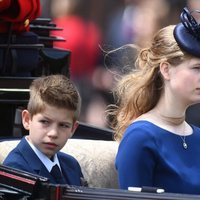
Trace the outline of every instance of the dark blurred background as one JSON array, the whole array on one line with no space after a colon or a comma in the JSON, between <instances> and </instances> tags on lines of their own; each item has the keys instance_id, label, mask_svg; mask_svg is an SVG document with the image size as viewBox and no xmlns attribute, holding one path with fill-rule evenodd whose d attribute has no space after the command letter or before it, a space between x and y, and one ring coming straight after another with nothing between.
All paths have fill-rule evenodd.
<instances>
[{"instance_id":1,"label":"dark blurred background","mask_svg":"<svg viewBox=\"0 0 200 200\"><path fill-rule=\"evenodd\" d=\"M71 50L70 72L71 78L76 84L80 91L83 102L80 121L95 125L102 127L107 127L105 116L105 109L107 105L113 102L112 96L110 91L114 86L114 79L115 75L113 71L118 71L128 63L125 62L132 52L126 52L122 55L115 55L107 64L105 61L105 51L115 49L127 43L133 43L143 47L148 44L153 35L157 30L166 25L175 24L180 22L179 17L183 8L187 6L191 9L200 9L200 1L194 0L106 0L41 0L42 8L42 17L47 18L51 18L55 24L63 29L62 31L52 31L52 35L64 37L65 41L61 42L54 42L55 47L67 49ZM197 106L196 111L200 110ZM196 119L190 119L194 121Z\"/></svg>"}]
</instances>

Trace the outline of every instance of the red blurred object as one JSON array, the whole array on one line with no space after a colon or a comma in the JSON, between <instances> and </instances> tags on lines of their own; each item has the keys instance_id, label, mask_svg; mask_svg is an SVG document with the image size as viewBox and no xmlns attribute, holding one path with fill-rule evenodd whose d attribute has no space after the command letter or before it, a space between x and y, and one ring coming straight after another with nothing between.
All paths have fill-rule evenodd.
<instances>
[{"instance_id":1,"label":"red blurred object","mask_svg":"<svg viewBox=\"0 0 200 200\"><path fill-rule=\"evenodd\" d=\"M11 1L12 0L1 0L0 3L0 12L1 12L6 9L9 8Z\"/></svg>"},{"instance_id":2,"label":"red blurred object","mask_svg":"<svg viewBox=\"0 0 200 200\"><path fill-rule=\"evenodd\" d=\"M0 33L7 33L10 28L11 23L12 25L12 31L17 33L22 32L29 31L29 26L30 22L40 16L41 12L40 0L1 0L0 3Z\"/></svg>"},{"instance_id":3,"label":"red blurred object","mask_svg":"<svg viewBox=\"0 0 200 200\"><path fill-rule=\"evenodd\" d=\"M51 34L55 36L59 36L63 37L66 41L58 42L54 42L54 47L66 49L70 50L71 52L70 74L72 78L78 78L84 76L88 76L92 74L96 66L99 61L100 51L99 45L102 37L101 32L98 26L93 22L85 20L80 17L76 16L64 16L66 17L61 17L54 19L54 23L59 27L64 29L61 31L53 31Z\"/></svg>"}]
</instances>

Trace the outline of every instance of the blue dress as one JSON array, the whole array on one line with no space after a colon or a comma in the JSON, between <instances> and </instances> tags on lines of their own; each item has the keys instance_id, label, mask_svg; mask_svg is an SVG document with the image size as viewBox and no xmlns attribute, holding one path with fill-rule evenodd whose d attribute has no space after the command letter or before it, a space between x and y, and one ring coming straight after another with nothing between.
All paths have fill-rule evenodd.
<instances>
[{"instance_id":1,"label":"blue dress","mask_svg":"<svg viewBox=\"0 0 200 200\"><path fill-rule=\"evenodd\" d=\"M120 144L116 158L116 168L118 172L119 184L120 188L126 189L130 186L135 187L149 186L163 188L167 192L194 194L200 194L200 128L193 126L193 134L185 137L188 148L184 149L182 140L180 136L163 129L152 123L144 120L132 123L127 129Z\"/></svg>"}]
</instances>

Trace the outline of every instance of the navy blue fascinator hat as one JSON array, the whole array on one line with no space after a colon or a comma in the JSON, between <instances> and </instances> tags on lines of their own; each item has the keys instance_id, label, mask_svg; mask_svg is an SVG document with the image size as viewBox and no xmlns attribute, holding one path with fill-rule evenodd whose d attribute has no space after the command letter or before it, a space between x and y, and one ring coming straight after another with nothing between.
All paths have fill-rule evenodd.
<instances>
[{"instance_id":1,"label":"navy blue fascinator hat","mask_svg":"<svg viewBox=\"0 0 200 200\"><path fill-rule=\"evenodd\" d=\"M200 10L195 10L190 12L187 8L184 8L180 16L181 23L177 24L174 30L174 37L180 48L188 53L197 57L200 57L200 26L192 15L192 13L197 12L195 13L200 13Z\"/></svg>"}]
</instances>

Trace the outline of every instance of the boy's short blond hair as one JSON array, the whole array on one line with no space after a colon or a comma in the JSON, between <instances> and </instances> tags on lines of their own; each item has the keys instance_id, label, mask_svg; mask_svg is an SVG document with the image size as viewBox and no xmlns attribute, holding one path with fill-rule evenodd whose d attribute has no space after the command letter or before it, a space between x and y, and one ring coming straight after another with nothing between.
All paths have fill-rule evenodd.
<instances>
[{"instance_id":1,"label":"boy's short blond hair","mask_svg":"<svg viewBox=\"0 0 200 200\"><path fill-rule=\"evenodd\" d=\"M36 114L42 112L45 108L46 103L47 105L54 106L60 108L65 108L74 111L74 121L78 119L80 113L81 103L81 99L78 91L73 83L66 76L62 75L48 75L50 76L45 76L37 78L33 81L30 87L30 97L27 108L31 115L31 117Z\"/></svg>"}]
</instances>

